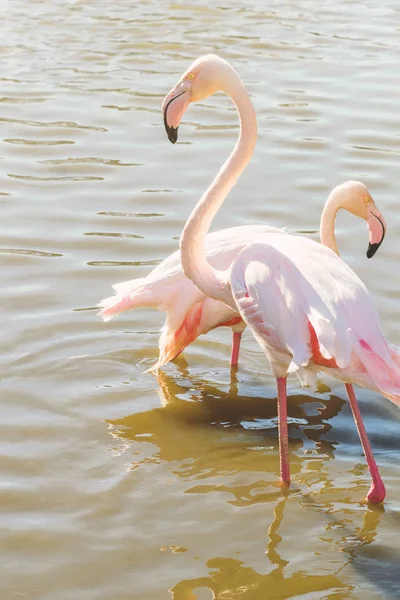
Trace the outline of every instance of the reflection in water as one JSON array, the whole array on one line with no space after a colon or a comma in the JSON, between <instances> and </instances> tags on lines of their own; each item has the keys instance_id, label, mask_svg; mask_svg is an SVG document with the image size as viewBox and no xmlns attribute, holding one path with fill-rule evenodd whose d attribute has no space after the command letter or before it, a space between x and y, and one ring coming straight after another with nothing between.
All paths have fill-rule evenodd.
<instances>
[{"instance_id":1,"label":"reflection in water","mask_svg":"<svg viewBox=\"0 0 400 600\"><path fill-rule=\"evenodd\" d=\"M181 359L179 380L161 371L157 374L162 407L139 413L110 422L113 434L138 442L151 442L159 448L153 459L170 462L181 461L177 467L172 467L174 474L183 478L205 479L227 473L227 462L230 475L247 469L250 459L252 473L261 473L263 479L240 485L197 484L187 491L194 493L206 493L210 491L227 492L233 495L230 503L240 506L271 501L271 494L280 496L279 466L276 405L275 398L270 401L263 396L244 396L238 394L236 377L233 372L229 391L225 392L207 383L202 379L190 377ZM322 400L300 394L289 397L289 407L290 459L293 465L293 479L292 491L296 491L296 484L319 486L329 485L326 481L326 474L320 461L334 456L335 442L321 439L332 427L328 420L339 413L344 401L335 396ZM305 458L301 451L305 441L312 441L314 448ZM313 467L303 469L304 463Z\"/></svg>"},{"instance_id":2,"label":"reflection in water","mask_svg":"<svg viewBox=\"0 0 400 600\"><path fill-rule=\"evenodd\" d=\"M259 574L252 567L246 567L239 560L224 558L216 558L208 561L207 565L212 571L209 577L202 577L190 580L183 580L171 589L173 600L195 600L199 597L194 593L199 587L207 588L213 593L212 598L219 600L228 599L254 600L264 598L285 600L290 598L299 597L303 594L319 591L350 591L353 587L344 585L336 576L312 576L299 572L286 579L277 580L275 571L266 575ZM227 581L231 582L227 589L226 585Z\"/></svg>"},{"instance_id":3,"label":"reflection in water","mask_svg":"<svg viewBox=\"0 0 400 600\"><path fill-rule=\"evenodd\" d=\"M330 591L335 593L335 597L342 598L346 596L336 596L336 592L350 593L355 586L341 579L339 573L353 561L362 576L369 578L368 573L359 568L360 562L355 561L358 549L371 543L376 536L380 517L380 510L367 510L364 514L362 527L353 531L345 525L345 519L336 523L342 525L344 533L342 541L348 544L344 551L349 553L350 557L334 574L311 575L300 570L288 575L284 572L289 563L279 554L279 547L282 537L278 532L283 519L288 497L283 497L277 501L274 511L274 518L268 530L268 538L266 556L269 563L266 567L269 573L263 574L257 573L253 568L244 566L241 561L228 558L216 558L208 561L207 565L211 570L209 576L182 580L171 589L173 600L194 600L199 597L194 593L201 588L207 588L216 600L227 598L233 599L238 598L246 600L261 598L288 599L315 592ZM372 581L375 585L379 584L379 580ZM386 586L381 586L384 591Z\"/></svg>"},{"instance_id":4,"label":"reflection in water","mask_svg":"<svg viewBox=\"0 0 400 600\"><path fill-rule=\"evenodd\" d=\"M276 404L261 397L245 397L238 394L238 380L233 370L229 392L224 392L206 383L199 377L191 377L182 358L179 380L163 372L157 374L162 407L110 422L111 432L115 437L154 444L157 450L150 461L166 461L175 475L190 483L194 480L196 484L186 489L186 493L205 494L216 492L229 494L228 503L240 508L255 506L260 503L275 503L274 516L266 534L266 564L261 573L237 559L218 557L208 560L209 576L181 580L170 591L174 600L192 600L211 597L216 599L235 598L245 599L272 598L287 599L318 591L339 594L335 598L345 598L355 587L354 581L356 572L358 584L362 580L388 594L400 584L400 574L392 570L392 580L380 569L380 575L371 577L371 553L365 550L376 539L383 507L363 508L359 505L347 509L336 502L334 481L329 476L327 464L334 455L335 442L320 439L332 428L329 420L338 415L345 401L333 396L328 400L319 400L315 411L316 399L301 395L289 397L289 411L292 416L290 450L296 463L296 481L308 486L299 495L299 489L281 490L278 483L278 461L272 458L277 451ZM288 511L288 525L292 528L293 514L300 507L311 516L302 518L305 525L317 515L324 523L320 540L343 558L321 569L294 569L279 548L285 540L284 514ZM297 453L308 440L313 442L317 456L310 470L308 454L301 456ZM245 485L236 485L236 477L246 472L262 473L262 478ZM399 558L394 550L380 549L378 554L389 567ZM296 520L296 531L301 537L308 534ZM217 476L225 476L225 483L215 482ZM355 523L364 510L361 525ZM215 434L216 427L221 436L210 435L210 430ZM248 456L253 451L250 467ZM238 430L244 437L237 439ZM234 434L233 445L228 445ZM184 428L185 436L179 435Z\"/></svg>"}]
</instances>

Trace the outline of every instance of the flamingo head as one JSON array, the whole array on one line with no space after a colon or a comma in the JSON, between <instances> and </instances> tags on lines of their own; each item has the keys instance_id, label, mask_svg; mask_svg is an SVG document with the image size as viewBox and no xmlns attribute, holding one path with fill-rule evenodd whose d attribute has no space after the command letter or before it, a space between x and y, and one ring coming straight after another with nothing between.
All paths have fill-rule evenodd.
<instances>
[{"instance_id":1,"label":"flamingo head","mask_svg":"<svg viewBox=\"0 0 400 600\"><path fill-rule=\"evenodd\" d=\"M189 103L198 101L206 98L217 92L227 88L230 79L234 73L233 69L226 61L215 55L210 54L197 59L193 63L180 79L165 98L162 105L162 110L166 132L171 143L175 144L178 137L178 127Z\"/></svg>"},{"instance_id":2,"label":"flamingo head","mask_svg":"<svg viewBox=\"0 0 400 600\"><path fill-rule=\"evenodd\" d=\"M344 208L356 216L367 221L367 225L369 230L369 245L366 253L368 258L372 258L380 246L385 236L386 230L386 224L384 218L378 209L366 185L358 181L348 181L338 187L339 193L339 208Z\"/></svg>"}]
</instances>

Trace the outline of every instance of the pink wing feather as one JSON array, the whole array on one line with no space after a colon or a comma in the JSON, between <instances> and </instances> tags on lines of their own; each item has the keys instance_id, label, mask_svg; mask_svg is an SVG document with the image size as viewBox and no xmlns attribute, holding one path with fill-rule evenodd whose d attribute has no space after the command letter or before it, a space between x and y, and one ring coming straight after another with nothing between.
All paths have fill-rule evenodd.
<instances>
[{"instance_id":1,"label":"pink wing feather","mask_svg":"<svg viewBox=\"0 0 400 600\"><path fill-rule=\"evenodd\" d=\"M379 390L394 402L400 404L400 367L399 351L393 346L389 347L382 333L378 315L369 292L362 282L346 264L329 249L306 238L294 238L290 236L270 236L267 243L251 244L241 251L231 269L231 280L232 292L242 318L251 329L257 340L266 352L276 376L283 376L284 370L300 372L304 369L331 371L333 375L349 382L355 382L365 387ZM327 361L336 367L329 368Z\"/></svg>"}]
</instances>

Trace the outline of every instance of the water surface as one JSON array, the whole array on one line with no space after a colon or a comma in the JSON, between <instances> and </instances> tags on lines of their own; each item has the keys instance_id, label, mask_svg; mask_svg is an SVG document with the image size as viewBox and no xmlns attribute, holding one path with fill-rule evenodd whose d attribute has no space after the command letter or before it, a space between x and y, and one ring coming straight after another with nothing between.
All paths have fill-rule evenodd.
<instances>
[{"instance_id":1,"label":"water surface","mask_svg":"<svg viewBox=\"0 0 400 600\"><path fill-rule=\"evenodd\" d=\"M215 4L209 0L176 3L148 1L14 0L0 4L0 259L2 282L0 358L1 428L1 600L162 600L395 599L400 598L399 410L377 394L359 389L359 401L387 490L386 506L374 509L363 503L370 481L343 387L323 376L317 392L302 390L295 378L289 382L290 450L293 483L287 496L279 489L275 388L265 360L249 334L244 338L240 370L230 376L230 332L215 331L195 344L157 377L145 371L155 360L162 315L150 310L136 311L105 325L96 316L95 304L110 292L111 283L145 275L174 249L189 212L229 152L238 134L237 116L228 99L220 96L189 108L180 132L180 143L173 147L165 137L160 110L161 100L195 57L214 51L234 63L249 90L257 112L260 134L253 160L220 212L212 228L251 223L271 223L316 238L321 207L332 186L351 177L366 182L389 226L386 240L373 261L366 260L367 236L365 224L346 214L338 218L338 240L343 256L369 286L379 308L384 331L393 342L400 342L398 181L400 150L399 100L399 5L393 0L358 3L349 0L292 2L251 0Z\"/></svg>"}]
</instances>

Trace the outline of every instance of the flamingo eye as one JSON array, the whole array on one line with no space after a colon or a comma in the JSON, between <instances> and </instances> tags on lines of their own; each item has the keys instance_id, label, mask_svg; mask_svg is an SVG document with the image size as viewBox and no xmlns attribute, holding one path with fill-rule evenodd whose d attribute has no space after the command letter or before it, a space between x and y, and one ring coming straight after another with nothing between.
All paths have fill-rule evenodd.
<instances>
[{"instance_id":1,"label":"flamingo eye","mask_svg":"<svg viewBox=\"0 0 400 600\"><path fill-rule=\"evenodd\" d=\"M187 75L187 79L192 80L193 80L195 76L194 73L190 73Z\"/></svg>"},{"instance_id":2,"label":"flamingo eye","mask_svg":"<svg viewBox=\"0 0 400 600\"><path fill-rule=\"evenodd\" d=\"M371 202L371 198L370 197L366 197L365 199L365 203L367 204Z\"/></svg>"}]
</instances>

